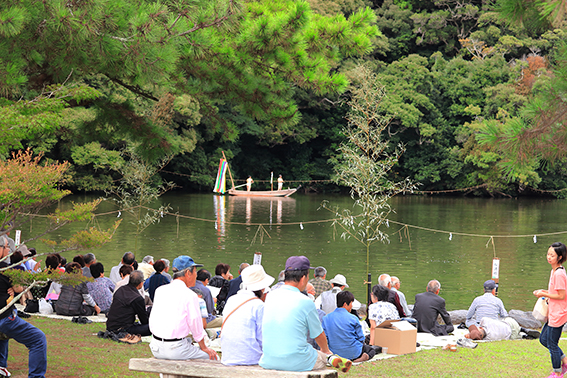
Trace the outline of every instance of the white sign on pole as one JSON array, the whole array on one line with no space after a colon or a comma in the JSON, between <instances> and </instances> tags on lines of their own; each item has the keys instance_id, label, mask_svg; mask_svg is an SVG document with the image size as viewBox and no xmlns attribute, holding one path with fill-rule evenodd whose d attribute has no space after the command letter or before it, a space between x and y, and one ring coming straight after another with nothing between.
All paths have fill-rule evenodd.
<instances>
[{"instance_id":1,"label":"white sign on pole","mask_svg":"<svg viewBox=\"0 0 567 378\"><path fill-rule=\"evenodd\" d=\"M17 248L20 244L21 236L21 230L16 230L15 239L15 245Z\"/></svg>"},{"instance_id":2,"label":"white sign on pole","mask_svg":"<svg viewBox=\"0 0 567 378\"><path fill-rule=\"evenodd\" d=\"M499 272L500 260L499 258L495 258L493 259L492 268L492 279L498 280L499 278Z\"/></svg>"},{"instance_id":3,"label":"white sign on pole","mask_svg":"<svg viewBox=\"0 0 567 378\"><path fill-rule=\"evenodd\" d=\"M262 253L260 252L255 252L253 263L255 265L261 265Z\"/></svg>"}]
</instances>

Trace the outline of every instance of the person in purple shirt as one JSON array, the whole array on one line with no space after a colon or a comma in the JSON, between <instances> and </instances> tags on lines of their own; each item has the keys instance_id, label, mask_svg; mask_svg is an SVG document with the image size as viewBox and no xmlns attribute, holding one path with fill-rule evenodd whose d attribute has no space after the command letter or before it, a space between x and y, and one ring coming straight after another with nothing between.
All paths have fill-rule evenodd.
<instances>
[{"instance_id":1,"label":"person in purple shirt","mask_svg":"<svg viewBox=\"0 0 567 378\"><path fill-rule=\"evenodd\" d=\"M104 268L102 263L97 262L89 266L90 273L94 279L94 282L87 282L87 288L93 299L100 308L101 312L106 314L109 310L112 302L113 294L115 287L114 283L108 278L104 276Z\"/></svg>"}]
</instances>

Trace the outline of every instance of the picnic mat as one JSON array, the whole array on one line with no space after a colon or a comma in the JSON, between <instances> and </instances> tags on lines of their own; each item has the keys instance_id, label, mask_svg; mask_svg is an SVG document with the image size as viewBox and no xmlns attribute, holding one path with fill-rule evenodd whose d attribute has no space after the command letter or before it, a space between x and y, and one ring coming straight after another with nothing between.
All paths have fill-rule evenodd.
<instances>
[{"instance_id":1,"label":"picnic mat","mask_svg":"<svg viewBox=\"0 0 567 378\"><path fill-rule=\"evenodd\" d=\"M453 331L453 335L441 336L433 336L432 334L424 333L417 333L417 342L421 345L415 350L418 351L442 347L448 344L456 344L456 342L459 338L463 338L468 331L467 329L460 329L457 328ZM71 321L74 316L63 316L55 314L48 314L34 313L30 315ZM210 339L206 342L208 347L220 353L221 349L220 339L218 338ZM106 316L102 314L85 317L93 322L100 323L106 322ZM397 355L380 353L368 361L373 361L390 358L397 357ZM216 328L212 329L207 329L209 336L215 335L221 328ZM150 343L152 336L142 337L142 342ZM18 310L23 312L24 306L19 304L14 304Z\"/></svg>"},{"instance_id":2,"label":"picnic mat","mask_svg":"<svg viewBox=\"0 0 567 378\"><path fill-rule=\"evenodd\" d=\"M50 318L66 320L70 321L76 316L65 316L57 315L56 313L45 315L47 314L35 313L30 313L30 315ZM100 315L86 316L85 317L93 322L100 323L105 323L107 318L104 314L98 314ZM14 305L19 311L24 312L24 306L18 303Z\"/></svg>"}]
</instances>

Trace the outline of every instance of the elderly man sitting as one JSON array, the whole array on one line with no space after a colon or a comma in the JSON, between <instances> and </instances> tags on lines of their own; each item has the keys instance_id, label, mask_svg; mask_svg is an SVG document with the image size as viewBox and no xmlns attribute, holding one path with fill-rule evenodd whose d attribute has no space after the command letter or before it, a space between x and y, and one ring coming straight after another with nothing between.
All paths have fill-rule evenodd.
<instances>
[{"instance_id":1,"label":"elderly man sitting","mask_svg":"<svg viewBox=\"0 0 567 378\"><path fill-rule=\"evenodd\" d=\"M141 271L136 270L130 273L128 283L118 288L114 294L113 300L109 310L106 325L107 330L117 333L123 331L132 334L138 334L143 336L147 336L151 335L148 323L148 315L146 311L144 298L141 296L139 291L143 286L144 279ZM141 324L135 323L136 314Z\"/></svg>"},{"instance_id":2,"label":"elderly man sitting","mask_svg":"<svg viewBox=\"0 0 567 378\"><path fill-rule=\"evenodd\" d=\"M150 328L153 337L150 343L150 348L155 358L172 360L205 359L217 360L218 356L216 352L205 345L205 337L198 296L189 288L194 286L197 278L197 268L203 265L196 264L191 257L184 255L176 258L173 262L173 267L178 271L174 274L173 281L169 284L160 286L156 289L154 305L150 319ZM199 344L198 348L192 344L189 334Z\"/></svg>"},{"instance_id":3,"label":"elderly man sitting","mask_svg":"<svg viewBox=\"0 0 567 378\"><path fill-rule=\"evenodd\" d=\"M143 258L142 262L138 265L138 270L142 271L144 275L144 280L148 279L155 271L154 266L154 260L153 256L149 255L148 255Z\"/></svg>"},{"instance_id":4,"label":"elderly man sitting","mask_svg":"<svg viewBox=\"0 0 567 378\"><path fill-rule=\"evenodd\" d=\"M441 286L438 280L430 280L425 291L427 292L416 294L415 299L415 303L412 316L418 321L418 332L430 333L436 336L442 336L446 335L454 330L449 313L447 312L444 299L439 296ZM439 315L445 324L439 324L437 321Z\"/></svg>"},{"instance_id":5,"label":"elderly man sitting","mask_svg":"<svg viewBox=\"0 0 567 378\"><path fill-rule=\"evenodd\" d=\"M466 322L467 327L474 325L478 326L482 318L491 318L497 320L500 318L504 318L508 317L508 314L504 307L502 300L496 297L496 284L494 280L489 280L484 283L484 295L475 298L472 303L467 313Z\"/></svg>"}]
</instances>

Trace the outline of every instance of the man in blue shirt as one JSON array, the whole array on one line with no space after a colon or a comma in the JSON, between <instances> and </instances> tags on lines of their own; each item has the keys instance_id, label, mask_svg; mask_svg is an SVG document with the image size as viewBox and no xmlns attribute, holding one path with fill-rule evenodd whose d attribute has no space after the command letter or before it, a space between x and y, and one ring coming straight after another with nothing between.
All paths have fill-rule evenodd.
<instances>
[{"instance_id":1,"label":"man in blue shirt","mask_svg":"<svg viewBox=\"0 0 567 378\"><path fill-rule=\"evenodd\" d=\"M277 290L271 291L266 298L262 323L263 345L263 354L260 360L259 365L266 369L294 371L307 371L324 369L328 363L347 373L353 362L332 355L327 343L326 336L322 328L314 303L306 296L301 293L306 288L309 278L310 261L306 256L291 256L286 263L284 284ZM308 335L315 340L321 349L320 351L315 350L307 341Z\"/></svg>"},{"instance_id":2,"label":"man in blue shirt","mask_svg":"<svg viewBox=\"0 0 567 378\"><path fill-rule=\"evenodd\" d=\"M197 278L194 287L200 289L203 294L203 298L206 304L208 313L209 314L206 320L207 322L207 328L212 328L221 327L223 318L221 316L217 316L212 295L209 289L206 287L212 275L205 269L201 269L197 271Z\"/></svg>"},{"instance_id":3,"label":"man in blue shirt","mask_svg":"<svg viewBox=\"0 0 567 378\"><path fill-rule=\"evenodd\" d=\"M337 308L323 318L322 326L327 337L330 350L335 354L353 361L354 362L361 362L366 361L374 357L376 352L371 346L363 344L365 339L359 319L354 315L350 313L352 309L354 299L354 295L348 291L341 291L336 295L337 304Z\"/></svg>"}]
</instances>

